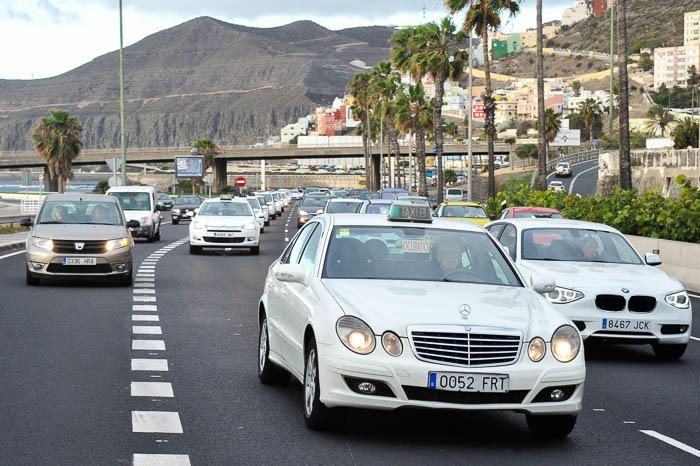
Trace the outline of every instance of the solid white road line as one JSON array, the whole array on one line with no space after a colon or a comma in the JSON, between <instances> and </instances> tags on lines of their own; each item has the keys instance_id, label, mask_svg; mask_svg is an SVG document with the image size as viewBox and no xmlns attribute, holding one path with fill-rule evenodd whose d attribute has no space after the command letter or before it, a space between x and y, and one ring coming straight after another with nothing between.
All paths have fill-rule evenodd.
<instances>
[{"instance_id":1,"label":"solid white road line","mask_svg":"<svg viewBox=\"0 0 700 466\"><path fill-rule=\"evenodd\" d=\"M692 336L690 337L692 340L699 341L700 343L700 338Z\"/></svg>"},{"instance_id":2,"label":"solid white road line","mask_svg":"<svg viewBox=\"0 0 700 466\"><path fill-rule=\"evenodd\" d=\"M132 340L132 350L146 350L161 351L165 350L165 344L163 340Z\"/></svg>"},{"instance_id":3,"label":"solid white road line","mask_svg":"<svg viewBox=\"0 0 700 466\"><path fill-rule=\"evenodd\" d=\"M674 439L664 435L652 430L640 430L640 432L655 438L690 454L700 458L700 450L696 449Z\"/></svg>"},{"instance_id":4,"label":"solid white road line","mask_svg":"<svg viewBox=\"0 0 700 466\"><path fill-rule=\"evenodd\" d=\"M15 252L0 256L0 260L3 259L15 256L21 254L25 253L25 250L23 250Z\"/></svg>"},{"instance_id":5,"label":"solid white road line","mask_svg":"<svg viewBox=\"0 0 700 466\"><path fill-rule=\"evenodd\" d=\"M132 321L149 322L159 322L159 316L157 315L151 315L136 314L132 315Z\"/></svg>"},{"instance_id":6,"label":"solid white road line","mask_svg":"<svg viewBox=\"0 0 700 466\"><path fill-rule=\"evenodd\" d=\"M168 364L167 359L131 359L131 370L134 371L162 371L160 372L168 371Z\"/></svg>"},{"instance_id":7,"label":"solid white road line","mask_svg":"<svg viewBox=\"0 0 700 466\"><path fill-rule=\"evenodd\" d=\"M155 294L155 290L153 289L133 289L133 293L136 294Z\"/></svg>"},{"instance_id":8,"label":"solid white road line","mask_svg":"<svg viewBox=\"0 0 700 466\"><path fill-rule=\"evenodd\" d=\"M159 326L132 326L132 334L149 335L162 335L162 328Z\"/></svg>"},{"instance_id":9,"label":"solid white road line","mask_svg":"<svg viewBox=\"0 0 700 466\"><path fill-rule=\"evenodd\" d=\"M688 293L689 296L693 298L700 299L700 295L692 294L693 293Z\"/></svg>"},{"instance_id":10,"label":"solid white road line","mask_svg":"<svg viewBox=\"0 0 700 466\"><path fill-rule=\"evenodd\" d=\"M152 411L132 411L132 432L160 433L183 433L182 427L178 412Z\"/></svg>"},{"instance_id":11,"label":"solid white road line","mask_svg":"<svg viewBox=\"0 0 700 466\"><path fill-rule=\"evenodd\" d=\"M131 396L157 397L168 398L174 397L174 395L171 383L167 382L131 382Z\"/></svg>"},{"instance_id":12,"label":"solid white road line","mask_svg":"<svg viewBox=\"0 0 700 466\"><path fill-rule=\"evenodd\" d=\"M569 194L572 194L575 183L579 177L583 174L598 168L597 164L592 167L582 171L575 176L571 182L569 186Z\"/></svg>"},{"instance_id":13,"label":"solid white road line","mask_svg":"<svg viewBox=\"0 0 700 466\"><path fill-rule=\"evenodd\" d=\"M154 296L141 296L135 295L137 296L133 296L133 301L136 302L156 302L156 297Z\"/></svg>"},{"instance_id":14,"label":"solid white road line","mask_svg":"<svg viewBox=\"0 0 700 466\"><path fill-rule=\"evenodd\" d=\"M190 460L188 455L178 454L133 454L133 466L191 466Z\"/></svg>"},{"instance_id":15,"label":"solid white road line","mask_svg":"<svg viewBox=\"0 0 700 466\"><path fill-rule=\"evenodd\" d=\"M134 304L133 306L132 304L132 310L135 311L157 312L157 306L155 305L138 304Z\"/></svg>"}]
</instances>

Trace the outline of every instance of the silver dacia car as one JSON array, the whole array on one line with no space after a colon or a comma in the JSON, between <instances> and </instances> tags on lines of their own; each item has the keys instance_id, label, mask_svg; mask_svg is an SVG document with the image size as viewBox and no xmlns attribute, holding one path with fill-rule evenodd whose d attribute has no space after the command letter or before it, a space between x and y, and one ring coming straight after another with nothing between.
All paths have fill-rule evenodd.
<instances>
[{"instance_id":1,"label":"silver dacia car","mask_svg":"<svg viewBox=\"0 0 700 466\"><path fill-rule=\"evenodd\" d=\"M134 220L127 222L117 199L112 196L89 194L58 194L47 196L34 223L29 218L22 221L23 226L33 226L26 242L26 285L39 285L40 278L63 279L90 278L103 278L114 279L124 286L130 286L133 280L132 263L132 252L134 244L128 228L139 228L139 222Z\"/></svg>"}]
</instances>

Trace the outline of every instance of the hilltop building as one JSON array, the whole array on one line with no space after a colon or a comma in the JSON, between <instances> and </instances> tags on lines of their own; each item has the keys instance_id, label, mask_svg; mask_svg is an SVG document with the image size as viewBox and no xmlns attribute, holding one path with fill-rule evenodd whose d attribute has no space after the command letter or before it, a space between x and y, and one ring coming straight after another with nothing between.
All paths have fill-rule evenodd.
<instances>
[{"instance_id":1,"label":"hilltop building","mask_svg":"<svg viewBox=\"0 0 700 466\"><path fill-rule=\"evenodd\" d=\"M562 18L562 25L567 26L571 26L589 17L592 11L591 6L587 0L577 0L573 7L568 8L564 10Z\"/></svg>"},{"instance_id":2,"label":"hilltop building","mask_svg":"<svg viewBox=\"0 0 700 466\"><path fill-rule=\"evenodd\" d=\"M684 45L686 46L657 48L654 51L654 88L658 90L663 85L669 88L676 86L683 87L687 87L687 71L689 67L694 65L700 71L700 45Z\"/></svg>"},{"instance_id":3,"label":"hilltop building","mask_svg":"<svg viewBox=\"0 0 700 466\"><path fill-rule=\"evenodd\" d=\"M700 45L700 10L684 13L684 45L687 46Z\"/></svg>"}]
</instances>

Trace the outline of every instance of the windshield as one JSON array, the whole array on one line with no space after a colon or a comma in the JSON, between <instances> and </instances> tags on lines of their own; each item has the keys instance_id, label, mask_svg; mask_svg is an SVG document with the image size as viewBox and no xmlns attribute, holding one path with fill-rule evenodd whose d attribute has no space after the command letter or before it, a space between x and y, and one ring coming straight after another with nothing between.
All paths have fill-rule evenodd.
<instances>
[{"instance_id":1,"label":"windshield","mask_svg":"<svg viewBox=\"0 0 700 466\"><path fill-rule=\"evenodd\" d=\"M455 195L462 196L463 194L461 189L448 189L447 191L447 195Z\"/></svg>"},{"instance_id":2,"label":"windshield","mask_svg":"<svg viewBox=\"0 0 700 466\"><path fill-rule=\"evenodd\" d=\"M179 196L175 201L175 205L198 205L202 202L199 200L201 199L196 196Z\"/></svg>"},{"instance_id":3,"label":"windshield","mask_svg":"<svg viewBox=\"0 0 700 466\"><path fill-rule=\"evenodd\" d=\"M561 214L557 213L543 212L531 212L524 211L520 212L514 212L514 218L552 218L559 219L563 218Z\"/></svg>"},{"instance_id":4,"label":"windshield","mask_svg":"<svg viewBox=\"0 0 700 466\"><path fill-rule=\"evenodd\" d=\"M150 194L147 192L113 192L109 194L118 199L123 210L128 211L151 211Z\"/></svg>"},{"instance_id":5,"label":"windshield","mask_svg":"<svg viewBox=\"0 0 700 466\"><path fill-rule=\"evenodd\" d=\"M267 204L273 203L274 201L274 199L271 194L263 194L264 198Z\"/></svg>"},{"instance_id":6,"label":"windshield","mask_svg":"<svg viewBox=\"0 0 700 466\"><path fill-rule=\"evenodd\" d=\"M46 201L43 206L37 224L93 224L116 225L123 225L124 221L116 203L112 202L96 201Z\"/></svg>"},{"instance_id":7,"label":"windshield","mask_svg":"<svg viewBox=\"0 0 700 466\"><path fill-rule=\"evenodd\" d=\"M476 206L443 206L441 217L453 217L476 218L488 218L483 208Z\"/></svg>"},{"instance_id":8,"label":"windshield","mask_svg":"<svg viewBox=\"0 0 700 466\"><path fill-rule=\"evenodd\" d=\"M369 204L366 209L366 213L371 214L388 214L391 204Z\"/></svg>"},{"instance_id":9,"label":"windshield","mask_svg":"<svg viewBox=\"0 0 700 466\"><path fill-rule=\"evenodd\" d=\"M523 231L523 244L522 253L523 259L534 260L563 261L616 263L625 264L641 264L641 261L635 252L622 236L616 233L593 230L570 228L536 228Z\"/></svg>"},{"instance_id":10,"label":"windshield","mask_svg":"<svg viewBox=\"0 0 700 466\"><path fill-rule=\"evenodd\" d=\"M513 286L522 286L516 275L493 241L486 233L411 227L388 226L384 227L352 226L352 227L334 227L329 245L324 267L323 278L437 281L442 281Z\"/></svg>"},{"instance_id":11,"label":"windshield","mask_svg":"<svg viewBox=\"0 0 700 466\"><path fill-rule=\"evenodd\" d=\"M327 202L328 202L328 198L323 196L318 196L316 197L307 197L302 201L301 207L324 207Z\"/></svg>"},{"instance_id":12,"label":"windshield","mask_svg":"<svg viewBox=\"0 0 700 466\"><path fill-rule=\"evenodd\" d=\"M329 202L326 208L326 213L356 213L359 209L362 204L359 202Z\"/></svg>"},{"instance_id":13,"label":"windshield","mask_svg":"<svg viewBox=\"0 0 700 466\"><path fill-rule=\"evenodd\" d=\"M159 200L167 201L171 201L171 197L166 194L159 194L158 197Z\"/></svg>"},{"instance_id":14,"label":"windshield","mask_svg":"<svg viewBox=\"0 0 700 466\"><path fill-rule=\"evenodd\" d=\"M199 213L200 216L251 216L252 212L249 205L241 202L207 202L201 205Z\"/></svg>"},{"instance_id":15,"label":"windshield","mask_svg":"<svg viewBox=\"0 0 700 466\"><path fill-rule=\"evenodd\" d=\"M261 206L257 198L247 198L247 200L252 209L261 209Z\"/></svg>"}]
</instances>

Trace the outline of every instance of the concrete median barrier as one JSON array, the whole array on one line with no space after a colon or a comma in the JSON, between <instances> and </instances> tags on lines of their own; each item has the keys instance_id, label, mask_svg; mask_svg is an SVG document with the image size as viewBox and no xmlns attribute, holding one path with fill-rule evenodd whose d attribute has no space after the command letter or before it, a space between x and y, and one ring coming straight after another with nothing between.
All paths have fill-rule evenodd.
<instances>
[{"instance_id":1,"label":"concrete median barrier","mask_svg":"<svg viewBox=\"0 0 700 466\"><path fill-rule=\"evenodd\" d=\"M696 292L700 292L700 244L682 242L627 235L625 236L641 254L658 250L663 263L660 268L673 277L681 281L687 290Z\"/></svg>"}]
</instances>

